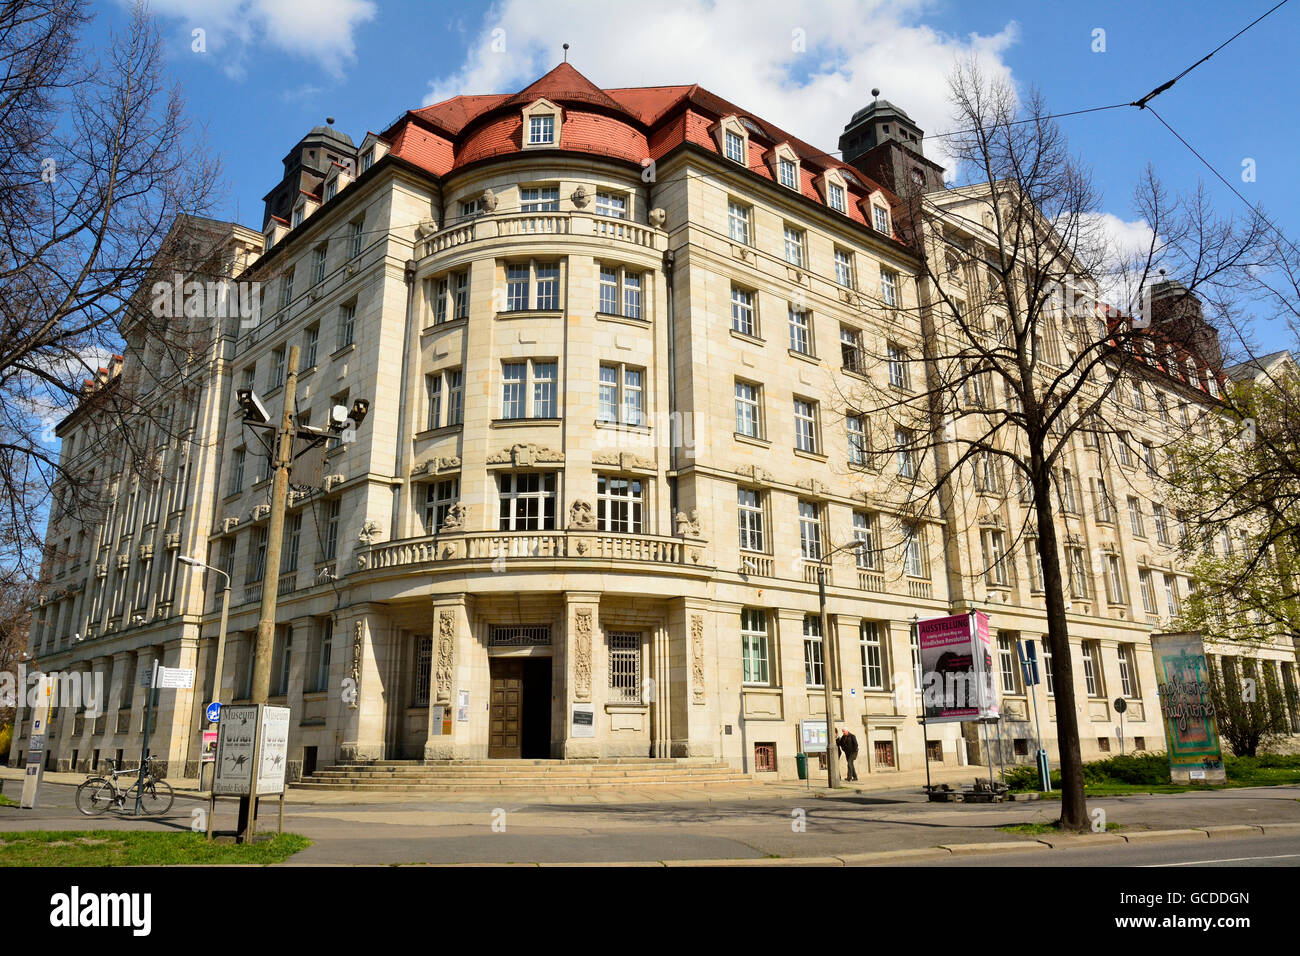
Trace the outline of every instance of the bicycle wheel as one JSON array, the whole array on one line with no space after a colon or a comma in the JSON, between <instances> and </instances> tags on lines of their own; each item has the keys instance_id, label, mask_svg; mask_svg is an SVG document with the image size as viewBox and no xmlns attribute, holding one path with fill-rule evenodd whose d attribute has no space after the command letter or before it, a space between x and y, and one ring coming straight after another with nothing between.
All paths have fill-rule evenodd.
<instances>
[{"instance_id":1,"label":"bicycle wheel","mask_svg":"<svg viewBox=\"0 0 1300 956\"><path fill-rule=\"evenodd\" d=\"M149 779L145 781L143 791L141 791L141 809L144 815L162 815L169 811L174 801L174 794L170 785L164 780ZM134 786L132 792L128 794L128 806L134 808Z\"/></svg>"},{"instance_id":2,"label":"bicycle wheel","mask_svg":"<svg viewBox=\"0 0 1300 956\"><path fill-rule=\"evenodd\" d=\"M88 816L98 815L107 811L115 802L116 792L112 784L108 779L100 777L88 779L76 789L76 804L79 811Z\"/></svg>"}]
</instances>

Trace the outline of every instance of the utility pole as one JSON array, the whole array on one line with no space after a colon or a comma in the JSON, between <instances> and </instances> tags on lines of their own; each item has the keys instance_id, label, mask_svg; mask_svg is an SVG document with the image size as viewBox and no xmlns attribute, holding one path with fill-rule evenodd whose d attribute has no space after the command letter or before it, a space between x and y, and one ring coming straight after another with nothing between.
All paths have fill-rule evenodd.
<instances>
[{"instance_id":1,"label":"utility pole","mask_svg":"<svg viewBox=\"0 0 1300 956\"><path fill-rule=\"evenodd\" d=\"M253 654L253 670L250 704L266 704L269 695L272 657L278 595L278 586L289 480L293 457L293 442L296 430L294 420L299 354L299 346L291 345L288 352L281 421L274 438L272 462L274 469L259 618ZM256 819L256 793L240 799L238 833L248 832L248 824Z\"/></svg>"},{"instance_id":2,"label":"utility pole","mask_svg":"<svg viewBox=\"0 0 1300 956\"><path fill-rule=\"evenodd\" d=\"M823 680L824 704L826 713L827 745L828 787L833 790L838 787L838 776L837 755L833 726L833 698L831 686L831 641L829 633L826 605L825 572L825 563L818 562L819 609L819 627L821 631L823 646ZM823 560L828 561L835 552L833 551Z\"/></svg>"}]
</instances>

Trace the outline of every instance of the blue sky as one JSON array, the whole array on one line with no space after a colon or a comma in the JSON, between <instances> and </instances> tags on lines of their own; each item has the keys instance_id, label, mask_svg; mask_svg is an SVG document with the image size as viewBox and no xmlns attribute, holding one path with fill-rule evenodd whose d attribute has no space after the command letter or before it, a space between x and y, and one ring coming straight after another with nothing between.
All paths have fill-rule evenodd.
<instances>
[{"instance_id":1,"label":"blue sky","mask_svg":"<svg viewBox=\"0 0 1300 956\"><path fill-rule=\"evenodd\" d=\"M385 0L153 0L165 26L170 72L186 93L190 112L223 157L231 197L223 214L260 229L263 195L278 178L281 158L304 132L330 114L357 142L408 109L458 93L513 92L560 61L560 43L571 42L570 60L600 87L699 83L825 149L834 150L839 129L875 85L932 133L949 126L943 86L954 56L976 50L991 69L1005 71L1021 89L1039 86L1056 112L1132 101L1187 67L1274 4L1275 0L1083 3L828 0L803 4L765 0L657 0L504 0L495 4ZM1300 76L1294 52L1300 31L1300 3L1287 4L1152 102L1164 117L1251 201L1259 200L1289 235L1300 234L1300 204L1293 177L1300 163L1300 141L1289 96ZM1241 203L1150 115L1127 109L1062 120L1073 146L1091 165L1118 234L1140 230L1129 201L1134 183L1149 161L1171 190L1191 189L1204 179L1223 211L1241 211ZM126 13L126 0L98 0L91 42L100 43ZM1262 324L1255 331L1264 347L1289 347L1287 330ZM1255 182L1242 182L1242 162L1254 159ZM205 52L194 52L194 29L203 29ZM1099 30L1104 31L1105 52L1094 52Z\"/></svg>"}]
</instances>

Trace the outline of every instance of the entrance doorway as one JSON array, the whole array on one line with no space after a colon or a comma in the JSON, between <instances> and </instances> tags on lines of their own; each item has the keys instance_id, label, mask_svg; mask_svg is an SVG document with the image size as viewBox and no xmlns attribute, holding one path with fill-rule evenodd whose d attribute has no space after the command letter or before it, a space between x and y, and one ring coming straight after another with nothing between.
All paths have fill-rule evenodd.
<instances>
[{"instance_id":1,"label":"entrance doorway","mask_svg":"<svg viewBox=\"0 0 1300 956\"><path fill-rule=\"evenodd\" d=\"M551 703L551 658L495 658L490 661L491 692L488 757L493 758L545 759L550 757Z\"/></svg>"}]
</instances>

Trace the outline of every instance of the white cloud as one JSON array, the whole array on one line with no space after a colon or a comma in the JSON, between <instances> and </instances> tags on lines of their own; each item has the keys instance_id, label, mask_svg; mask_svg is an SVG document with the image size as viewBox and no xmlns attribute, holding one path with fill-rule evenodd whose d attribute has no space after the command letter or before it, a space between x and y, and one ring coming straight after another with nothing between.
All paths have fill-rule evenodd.
<instances>
[{"instance_id":1,"label":"white cloud","mask_svg":"<svg viewBox=\"0 0 1300 956\"><path fill-rule=\"evenodd\" d=\"M262 45L294 56L317 61L330 76L341 76L341 66L355 57L354 31L362 24L374 18L378 6L371 0L151 0L151 11L165 18L181 20L190 37L195 29L204 31L205 55L218 59L224 72L235 77L243 76L248 58Z\"/></svg>"},{"instance_id":2,"label":"white cloud","mask_svg":"<svg viewBox=\"0 0 1300 956\"><path fill-rule=\"evenodd\" d=\"M463 93L513 92L544 73L562 59L561 42L570 42L569 61L601 88L697 83L819 148L835 152L840 132L853 113L870 102L872 87L907 112L928 133L950 127L946 79L957 56L976 52L989 74L1010 75L1001 57L1019 38L1019 26L1011 20L996 35L951 36L921 21L932 4L923 0L822 0L795 6L781 0L667 0L635 6L617 28L611 28L608 0L503 0L486 14L459 68L432 79L426 105ZM942 164L952 165L941 139L926 142L926 154Z\"/></svg>"},{"instance_id":3,"label":"white cloud","mask_svg":"<svg viewBox=\"0 0 1300 956\"><path fill-rule=\"evenodd\" d=\"M1104 251L1102 258L1105 264L1105 272L1097 278L1103 299L1111 304L1127 311L1137 310L1138 285L1147 267L1147 257L1152 248L1154 233L1149 224L1143 219L1127 221L1112 213L1100 212L1089 215L1084 225L1086 233L1096 229L1096 237ZM1158 258L1150 267L1152 275L1147 278L1147 284L1156 281L1160 244L1156 241L1154 255Z\"/></svg>"}]
</instances>

